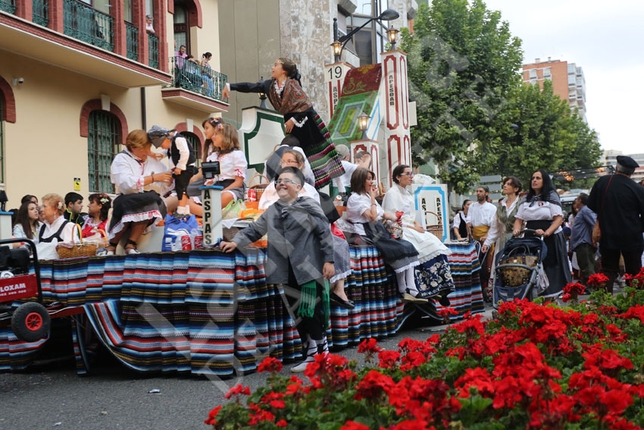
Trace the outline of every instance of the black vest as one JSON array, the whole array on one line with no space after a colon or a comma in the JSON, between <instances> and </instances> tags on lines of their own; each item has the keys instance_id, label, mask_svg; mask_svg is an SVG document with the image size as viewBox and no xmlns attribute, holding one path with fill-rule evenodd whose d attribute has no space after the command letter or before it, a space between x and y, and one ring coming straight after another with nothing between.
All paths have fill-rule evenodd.
<instances>
[{"instance_id":1,"label":"black vest","mask_svg":"<svg viewBox=\"0 0 644 430\"><path fill-rule=\"evenodd\" d=\"M172 138L172 143L170 148L168 151L168 156L172 161L175 167L179 161L180 157L180 153L177 147L175 142L178 137L184 137L179 134L180 133L176 133ZM190 155L186 165L187 166L193 165L195 163L196 159L193 149L189 141L184 138L186 141Z\"/></svg>"}]
</instances>

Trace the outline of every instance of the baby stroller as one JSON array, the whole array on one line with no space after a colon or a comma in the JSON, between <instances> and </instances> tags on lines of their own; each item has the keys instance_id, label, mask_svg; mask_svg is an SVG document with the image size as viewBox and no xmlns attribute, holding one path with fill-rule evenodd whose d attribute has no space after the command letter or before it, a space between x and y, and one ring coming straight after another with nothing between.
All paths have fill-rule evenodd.
<instances>
[{"instance_id":1,"label":"baby stroller","mask_svg":"<svg viewBox=\"0 0 644 430\"><path fill-rule=\"evenodd\" d=\"M539 278L544 276L542 263L547 253L547 247L542 238L531 235L508 240L503 250L497 254L495 261L494 283L493 290L493 305L496 309L501 301L506 302L514 300L527 298L531 300L537 297L539 293L538 284L540 284ZM526 229L521 232L533 234L535 230Z\"/></svg>"}]
</instances>

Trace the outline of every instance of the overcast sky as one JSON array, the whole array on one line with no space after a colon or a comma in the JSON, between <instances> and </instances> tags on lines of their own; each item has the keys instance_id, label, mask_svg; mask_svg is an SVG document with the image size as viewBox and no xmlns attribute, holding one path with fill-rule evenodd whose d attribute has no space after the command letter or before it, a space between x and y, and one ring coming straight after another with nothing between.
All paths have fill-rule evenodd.
<instances>
[{"instance_id":1,"label":"overcast sky","mask_svg":"<svg viewBox=\"0 0 644 430\"><path fill-rule=\"evenodd\" d=\"M524 63L534 63L536 58L568 61L582 67L585 75L587 116L589 126L598 132L603 149L621 150L625 153L644 153L644 77L644 0L542 0L538 1L516 0L485 0L488 9L501 11L503 19L509 22L512 34L522 39L524 54Z\"/></svg>"}]
</instances>

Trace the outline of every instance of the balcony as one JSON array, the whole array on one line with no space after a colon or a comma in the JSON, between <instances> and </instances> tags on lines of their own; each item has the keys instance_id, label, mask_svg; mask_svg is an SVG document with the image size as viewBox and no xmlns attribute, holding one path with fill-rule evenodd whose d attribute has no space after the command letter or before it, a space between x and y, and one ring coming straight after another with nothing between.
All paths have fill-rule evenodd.
<instances>
[{"instance_id":1,"label":"balcony","mask_svg":"<svg viewBox=\"0 0 644 430\"><path fill-rule=\"evenodd\" d=\"M15 0L0 0L0 11L3 11L11 14L15 13L16 7Z\"/></svg>"},{"instance_id":2,"label":"balcony","mask_svg":"<svg viewBox=\"0 0 644 430\"><path fill-rule=\"evenodd\" d=\"M228 103L223 101L222 92L224 86L227 80L227 76L208 67L202 67L197 61L185 59L178 57L171 58L171 64L173 75L172 83L162 89L162 98L167 101L198 110L209 113L215 111L227 111L228 107Z\"/></svg>"},{"instance_id":3,"label":"balcony","mask_svg":"<svg viewBox=\"0 0 644 430\"><path fill-rule=\"evenodd\" d=\"M147 40L147 52L143 51L144 41L138 27L125 21L116 22L113 16L106 15L77 0L31 0L31 9L20 9L21 3L14 0L0 0L0 53L7 51L48 65L53 66L126 88L169 84L172 78L170 74L158 69L162 63L159 50L159 40L157 36L145 33Z\"/></svg>"}]
</instances>

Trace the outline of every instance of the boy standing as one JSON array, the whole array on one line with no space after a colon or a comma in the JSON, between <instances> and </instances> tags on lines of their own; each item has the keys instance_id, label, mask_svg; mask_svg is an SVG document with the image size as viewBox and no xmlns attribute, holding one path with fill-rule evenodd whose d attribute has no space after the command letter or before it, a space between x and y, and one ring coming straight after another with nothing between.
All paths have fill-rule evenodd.
<instances>
[{"instance_id":1,"label":"boy standing","mask_svg":"<svg viewBox=\"0 0 644 430\"><path fill-rule=\"evenodd\" d=\"M289 303L289 311L296 321L298 331L303 344L304 360L290 370L294 372L303 372L309 363L315 361L315 355L319 353L326 354L328 350L325 332L328 326L329 316L329 289L327 281L334 276L333 243L328 219L318 203L310 197L298 195L305 181L302 171L294 167L287 166L279 172L275 184L279 200L270 206L254 223L240 231L230 242L221 241L220 247L223 252L231 252L240 247L245 247L267 234L268 244L266 265L267 283L284 286L285 295Z\"/></svg>"},{"instance_id":2,"label":"boy standing","mask_svg":"<svg viewBox=\"0 0 644 430\"><path fill-rule=\"evenodd\" d=\"M85 217L87 214L82 213L83 201L83 196L75 192L68 192L65 197L65 203L66 209L63 215L65 219L73 223L79 224L82 228L85 222Z\"/></svg>"},{"instance_id":3,"label":"boy standing","mask_svg":"<svg viewBox=\"0 0 644 430\"><path fill-rule=\"evenodd\" d=\"M148 132L148 138L156 148L162 148L167 150L167 155L172 164L171 169L175 183L175 189L179 203L176 211L178 215L190 215L189 202L189 198L186 193L186 189L190 181L196 170L195 165L196 158L190 143L182 136L174 130L169 130L159 126L155 125Z\"/></svg>"}]
</instances>

